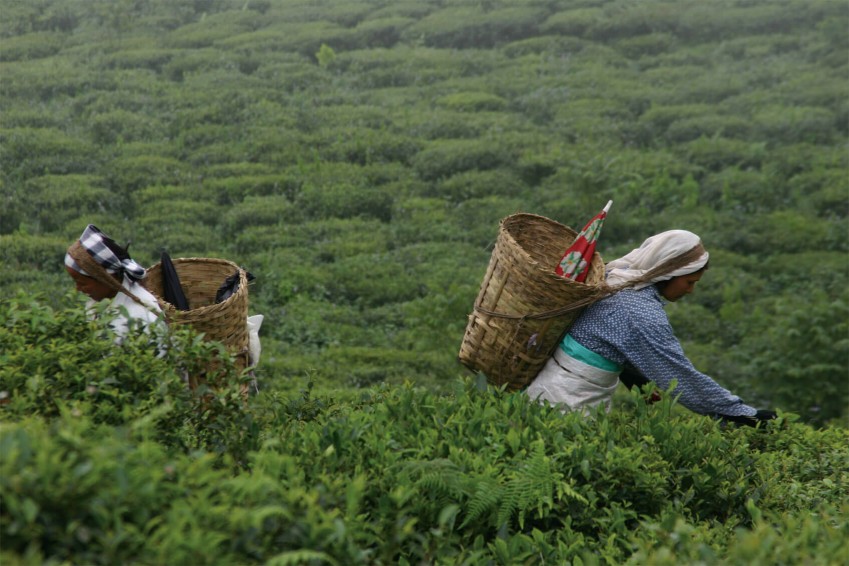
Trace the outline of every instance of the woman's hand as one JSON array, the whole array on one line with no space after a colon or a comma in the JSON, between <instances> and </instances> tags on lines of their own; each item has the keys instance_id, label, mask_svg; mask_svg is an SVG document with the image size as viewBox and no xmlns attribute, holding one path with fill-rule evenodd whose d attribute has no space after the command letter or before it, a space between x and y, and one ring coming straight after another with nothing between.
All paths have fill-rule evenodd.
<instances>
[{"instance_id":1,"label":"woman's hand","mask_svg":"<svg viewBox=\"0 0 849 566\"><path fill-rule=\"evenodd\" d=\"M733 422L739 426L742 425L756 427L760 424L777 418L777 413L771 410L759 409L754 416L739 416L713 415L724 422Z\"/></svg>"}]
</instances>

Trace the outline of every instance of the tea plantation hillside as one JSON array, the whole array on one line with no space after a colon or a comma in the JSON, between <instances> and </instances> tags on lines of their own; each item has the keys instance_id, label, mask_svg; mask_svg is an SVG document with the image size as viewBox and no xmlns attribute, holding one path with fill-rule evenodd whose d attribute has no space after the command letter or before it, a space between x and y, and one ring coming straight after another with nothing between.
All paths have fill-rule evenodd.
<instances>
[{"instance_id":1,"label":"tea plantation hillside","mask_svg":"<svg viewBox=\"0 0 849 566\"><path fill-rule=\"evenodd\" d=\"M0 0L0 483L0 561L4 564L597 564L847 564L849 377L849 3L833 0L71 0ZM682 409L669 397L647 406L640 392L618 391L613 411L584 420L528 404L522 396L495 390L457 364L457 352L502 218L517 212L533 212L578 229L609 200L615 201L597 248L606 261L622 255L658 231L680 227L700 234L712 263L695 294L666 308L673 326L694 365L755 406L779 410L780 418L765 430L728 428ZM157 359L143 338L116 349L102 324L84 319L83 298L63 270L63 254L90 222L116 238L146 267L170 256L226 258L251 271L250 312L264 314L258 394L242 400L237 375L226 359L207 389L190 392L181 379L209 362L213 346L177 330L166 355Z\"/></svg>"}]
</instances>

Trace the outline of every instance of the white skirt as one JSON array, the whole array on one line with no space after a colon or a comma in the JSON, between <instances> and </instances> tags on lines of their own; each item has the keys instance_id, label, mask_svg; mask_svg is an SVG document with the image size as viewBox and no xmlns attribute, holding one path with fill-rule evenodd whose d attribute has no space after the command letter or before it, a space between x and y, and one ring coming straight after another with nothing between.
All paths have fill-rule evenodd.
<instances>
[{"instance_id":1,"label":"white skirt","mask_svg":"<svg viewBox=\"0 0 849 566\"><path fill-rule=\"evenodd\" d=\"M619 373L600 369L573 358L558 347L553 355L527 389L526 392L531 398L540 402L546 401L560 406L564 413L577 410L587 413L589 408L603 403L606 411L610 410L611 400L619 382Z\"/></svg>"}]
</instances>

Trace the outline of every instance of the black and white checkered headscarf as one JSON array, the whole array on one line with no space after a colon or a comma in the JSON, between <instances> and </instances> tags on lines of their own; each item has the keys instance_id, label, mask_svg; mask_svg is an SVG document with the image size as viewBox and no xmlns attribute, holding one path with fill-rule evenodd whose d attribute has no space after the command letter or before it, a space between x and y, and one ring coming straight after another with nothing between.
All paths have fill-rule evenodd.
<instances>
[{"instance_id":1,"label":"black and white checkered headscarf","mask_svg":"<svg viewBox=\"0 0 849 566\"><path fill-rule=\"evenodd\" d=\"M130 258L126 251L92 224L89 224L79 239L79 241L83 248L91 255L95 262L102 266L109 274L124 274L133 281L140 281L146 276L146 270L139 264ZM70 253L66 253L65 260L66 266L84 275L91 275L82 269Z\"/></svg>"}]
</instances>

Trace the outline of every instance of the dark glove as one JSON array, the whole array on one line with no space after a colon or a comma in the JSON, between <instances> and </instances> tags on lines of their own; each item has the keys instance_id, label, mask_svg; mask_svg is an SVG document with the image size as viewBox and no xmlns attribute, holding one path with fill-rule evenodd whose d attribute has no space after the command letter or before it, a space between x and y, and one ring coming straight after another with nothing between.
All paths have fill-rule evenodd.
<instances>
[{"instance_id":1,"label":"dark glove","mask_svg":"<svg viewBox=\"0 0 849 566\"><path fill-rule=\"evenodd\" d=\"M775 411L767 410L758 410L754 416L739 416L713 415L717 418L726 423L734 423L739 426L742 425L755 427L760 423L768 421L777 418L777 414Z\"/></svg>"},{"instance_id":2,"label":"dark glove","mask_svg":"<svg viewBox=\"0 0 849 566\"><path fill-rule=\"evenodd\" d=\"M776 419L778 415L775 411L767 410L757 410L756 414L754 418L759 421L766 421Z\"/></svg>"}]
</instances>

